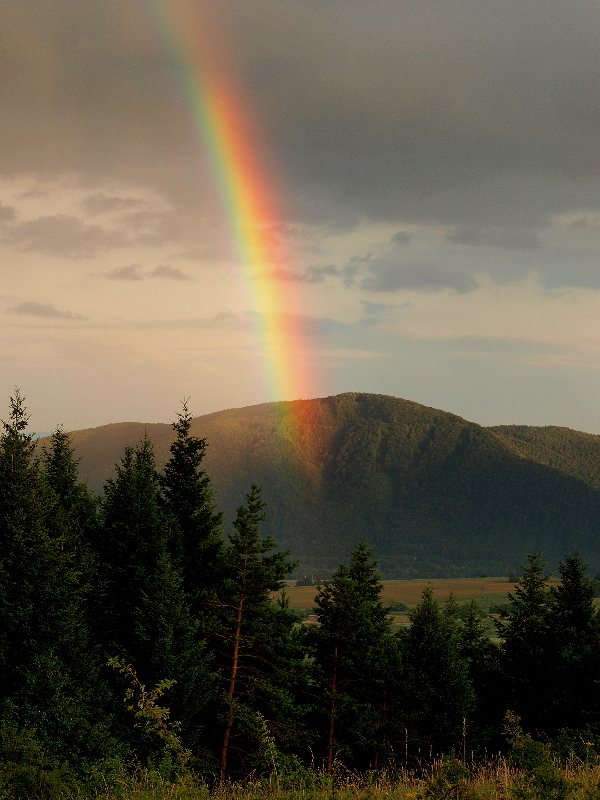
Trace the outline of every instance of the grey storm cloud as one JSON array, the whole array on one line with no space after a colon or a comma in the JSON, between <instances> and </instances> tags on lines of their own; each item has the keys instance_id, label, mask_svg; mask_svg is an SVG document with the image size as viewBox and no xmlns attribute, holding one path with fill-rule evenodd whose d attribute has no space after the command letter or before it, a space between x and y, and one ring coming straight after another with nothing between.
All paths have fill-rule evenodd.
<instances>
[{"instance_id":1,"label":"grey storm cloud","mask_svg":"<svg viewBox=\"0 0 600 800\"><path fill-rule=\"evenodd\" d=\"M68 320L83 320L87 318L82 315L57 309L53 304L42 304L35 302L27 301L29 302L23 302L7 310L10 313L46 318Z\"/></svg>"},{"instance_id":2,"label":"grey storm cloud","mask_svg":"<svg viewBox=\"0 0 600 800\"><path fill-rule=\"evenodd\" d=\"M106 278L111 280L128 281L142 281L141 266L140 264L131 264L124 266L115 268L101 275Z\"/></svg>"},{"instance_id":3,"label":"grey storm cloud","mask_svg":"<svg viewBox=\"0 0 600 800\"><path fill-rule=\"evenodd\" d=\"M179 281L189 281L194 279L192 277L184 273L178 268L167 265L160 265L149 271L143 272L141 264L136 263L116 268L101 274L101 276L111 280L126 281L140 281L146 278L154 278Z\"/></svg>"},{"instance_id":4,"label":"grey storm cloud","mask_svg":"<svg viewBox=\"0 0 600 800\"><path fill-rule=\"evenodd\" d=\"M151 278L156 278L180 281L188 281L192 280L191 276L184 273L178 268L167 265L159 265L151 271L147 273L147 276Z\"/></svg>"},{"instance_id":5,"label":"grey storm cloud","mask_svg":"<svg viewBox=\"0 0 600 800\"><path fill-rule=\"evenodd\" d=\"M86 197L81 203L83 210L90 215L99 215L109 213L128 211L139 208L145 205L144 201L140 199L131 197L126 198L115 196L108 196L102 193L96 193Z\"/></svg>"},{"instance_id":6,"label":"grey storm cloud","mask_svg":"<svg viewBox=\"0 0 600 800\"><path fill-rule=\"evenodd\" d=\"M393 244L400 245L407 245L411 243L412 239L412 235L405 231L399 231L393 235L391 240Z\"/></svg>"},{"instance_id":7,"label":"grey storm cloud","mask_svg":"<svg viewBox=\"0 0 600 800\"><path fill-rule=\"evenodd\" d=\"M362 279L359 286L364 290L374 292L394 292L400 290L413 290L426 292L439 291L450 289L462 294L475 290L478 285L477 281L467 273L431 264L412 264L400 263L394 258L378 258L372 260L369 264L370 275Z\"/></svg>"},{"instance_id":8,"label":"grey storm cloud","mask_svg":"<svg viewBox=\"0 0 600 800\"><path fill-rule=\"evenodd\" d=\"M3 241L15 245L24 251L35 252L75 259L92 257L100 251L127 246L130 242L121 230L107 230L96 224L88 225L78 217L66 215L55 215L41 217L23 222L5 230L2 237Z\"/></svg>"},{"instance_id":9,"label":"grey storm cloud","mask_svg":"<svg viewBox=\"0 0 600 800\"><path fill-rule=\"evenodd\" d=\"M293 196L289 217L342 230L364 220L453 226L459 239L478 230L520 228L533 232L557 215L598 207L595 176L600 158L600 98L598 94L600 5L596 0L574 0L570 2L483 0L378 0L376 5L359 0L326 3L313 0L221 0L214 4L222 17L236 72L245 79L244 99L259 121L262 135L256 152L278 167L282 184ZM199 219L198 206L215 199L214 185L204 198L208 164L198 169L199 135L184 100L185 66L179 65L143 3L132 0L0 0L4 32L0 67L4 122L0 132L4 175L80 174L92 185L130 184L148 187L168 198L178 219ZM84 240L66 247L22 228L22 245L60 254L93 252L119 233L86 228ZM86 214L144 212L143 207L127 206L128 198L90 190ZM130 224L149 245L168 236L174 220L146 224L131 217ZM501 237L490 246L527 248ZM196 244L197 226L190 224L186 235Z\"/></svg>"},{"instance_id":10,"label":"grey storm cloud","mask_svg":"<svg viewBox=\"0 0 600 800\"><path fill-rule=\"evenodd\" d=\"M4 222L13 221L16 217L16 209L12 206L4 204L0 202L0 222Z\"/></svg>"},{"instance_id":11,"label":"grey storm cloud","mask_svg":"<svg viewBox=\"0 0 600 800\"><path fill-rule=\"evenodd\" d=\"M323 283L327 277L331 277L342 278L345 284L349 285L353 280L356 270L353 266L349 265L343 268L339 268L334 265L326 265L324 266L310 266L303 272L297 272L284 268L279 267L262 272L260 277L264 279L276 280L284 282L296 282L312 284L319 283Z\"/></svg>"},{"instance_id":12,"label":"grey storm cloud","mask_svg":"<svg viewBox=\"0 0 600 800\"><path fill-rule=\"evenodd\" d=\"M472 226L456 228L448 232L446 238L449 242L462 245L496 247L512 249L535 249L541 244L537 235L534 231L523 229L506 228L490 226Z\"/></svg>"}]
</instances>

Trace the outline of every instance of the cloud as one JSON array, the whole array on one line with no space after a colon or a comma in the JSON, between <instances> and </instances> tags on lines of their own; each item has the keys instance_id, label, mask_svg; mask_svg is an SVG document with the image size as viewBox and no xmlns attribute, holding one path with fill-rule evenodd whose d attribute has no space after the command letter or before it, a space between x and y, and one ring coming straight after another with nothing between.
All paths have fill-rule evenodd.
<instances>
[{"instance_id":1,"label":"cloud","mask_svg":"<svg viewBox=\"0 0 600 800\"><path fill-rule=\"evenodd\" d=\"M400 304L392 304L374 303L367 301L362 301L364 316L359 320L359 324L366 326L375 326L380 324L393 318L397 310L403 308L411 308L412 304L408 302Z\"/></svg>"},{"instance_id":2,"label":"cloud","mask_svg":"<svg viewBox=\"0 0 600 800\"><path fill-rule=\"evenodd\" d=\"M13 313L45 318L69 320L83 320L87 318L82 315L66 311L61 311L51 304L42 304L34 302L23 302L12 308L7 309L8 313Z\"/></svg>"},{"instance_id":3,"label":"cloud","mask_svg":"<svg viewBox=\"0 0 600 800\"><path fill-rule=\"evenodd\" d=\"M115 196L108 196L102 193L95 193L88 196L81 201L81 206L86 213L93 215L99 215L109 213L128 211L139 208L146 204L142 199L130 197L126 198Z\"/></svg>"},{"instance_id":4,"label":"cloud","mask_svg":"<svg viewBox=\"0 0 600 800\"><path fill-rule=\"evenodd\" d=\"M446 238L450 243L472 246L499 247L513 249L532 249L540 247L540 242L535 232L527 229L487 226L468 226L455 228L447 233Z\"/></svg>"},{"instance_id":5,"label":"cloud","mask_svg":"<svg viewBox=\"0 0 600 800\"><path fill-rule=\"evenodd\" d=\"M399 245L407 245L411 243L412 239L412 234L402 230L394 234L391 239L392 243Z\"/></svg>"},{"instance_id":6,"label":"cloud","mask_svg":"<svg viewBox=\"0 0 600 800\"><path fill-rule=\"evenodd\" d=\"M121 230L107 230L98 225L88 225L78 217L60 214L52 216L43 216L15 225L4 232L3 241L16 246L27 252L37 252L53 256L74 259L90 258L100 252L109 249L129 246L129 240Z\"/></svg>"},{"instance_id":7,"label":"cloud","mask_svg":"<svg viewBox=\"0 0 600 800\"><path fill-rule=\"evenodd\" d=\"M194 279L190 276L185 274L178 268L167 265L160 265L149 271L143 272L142 267L138 262L132 264L115 268L107 272L101 273L98 275L111 280L130 281L141 281L147 278L154 278L179 281L189 281Z\"/></svg>"},{"instance_id":8,"label":"cloud","mask_svg":"<svg viewBox=\"0 0 600 800\"><path fill-rule=\"evenodd\" d=\"M274 280L285 282L295 282L311 284L323 283L327 277L334 277L341 278L346 285L350 285L356 273L356 268L350 264L341 269L332 264L323 266L309 266L305 271L301 273L279 267L264 271L258 275L261 279Z\"/></svg>"},{"instance_id":9,"label":"cloud","mask_svg":"<svg viewBox=\"0 0 600 800\"><path fill-rule=\"evenodd\" d=\"M16 216L16 209L12 206L6 205L0 202L0 222L5 222L14 220Z\"/></svg>"},{"instance_id":10,"label":"cloud","mask_svg":"<svg viewBox=\"0 0 600 800\"><path fill-rule=\"evenodd\" d=\"M192 277L182 272L179 268L175 268L169 265L159 265L150 272L146 273L148 277L174 280L179 281L188 281L192 280Z\"/></svg>"},{"instance_id":11,"label":"cloud","mask_svg":"<svg viewBox=\"0 0 600 800\"><path fill-rule=\"evenodd\" d=\"M432 292L450 289L462 294L474 291L478 285L477 281L469 274L456 270L448 269L432 264L400 264L394 259L382 257L371 261L368 266L370 274L361 281L360 286L363 290L374 292L393 292L401 290L413 290L425 292Z\"/></svg>"},{"instance_id":12,"label":"cloud","mask_svg":"<svg viewBox=\"0 0 600 800\"><path fill-rule=\"evenodd\" d=\"M140 264L135 263L125 266L115 268L101 275L111 280L134 281L142 281L142 274L140 274L141 266Z\"/></svg>"}]
</instances>

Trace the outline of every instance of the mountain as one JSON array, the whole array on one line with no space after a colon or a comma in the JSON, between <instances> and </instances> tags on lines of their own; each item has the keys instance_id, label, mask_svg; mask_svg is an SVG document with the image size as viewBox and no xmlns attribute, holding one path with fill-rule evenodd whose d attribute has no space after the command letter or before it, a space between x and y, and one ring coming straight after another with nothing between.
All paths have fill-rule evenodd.
<instances>
[{"instance_id":1,"label":"mountain","mask_svg":"<svg viewBox=\"0 0 600 800\"><path fill-rule=\"evenodd\" d=\"M268 507L264 529L299 560L301 572L322 577L343 560L359 536L364 536L375 549L384 577L444 577L509 573L523 561L523 554L542 550L552 566L567 553L577 549L595 572L600 568L600 437L554 427L501 426L487 429L457 416L405 400L373 394L349 393L315 400L272 403L219 412L194 419L191 433L209 440L205 468L212 478L219 504L230 521L252 483L261 484ZM82 478L98 492L120 458L125 443L134 444L146 433L154 442L159 466L164 464L173 435L170 424L121 423L72 433Z\"/></svg>"}]
</instances>

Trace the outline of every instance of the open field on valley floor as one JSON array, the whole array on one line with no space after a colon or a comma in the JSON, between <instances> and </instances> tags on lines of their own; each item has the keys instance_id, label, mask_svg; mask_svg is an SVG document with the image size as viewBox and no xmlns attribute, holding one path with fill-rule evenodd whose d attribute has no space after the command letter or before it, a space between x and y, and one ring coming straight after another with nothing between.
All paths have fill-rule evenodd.
<instances>
[{"instance_id":1,"label":"open field on valley floor","mask_svg":"<svg viewBox=\"0 0 600 800\"><path fill-rule=\"evenodd\" d=\"M420 602L423 590L427 587L432 587L434 598L442 604L452 592L461 605L475 599L482 610L488 613L491 607L508 603L508 593L514 591L515 583L509 582L508 577L478 577L476 578L388 580L383 582L382 599L385 604L399 602L406 604L410 610ZM307 614L312 612L317 591L317 586L294 586L285 588L291 607L300 612ZM397 622L401 624L406 620L406 613L396 614ZM558 579L551 579L548 585L558 585Z\"/></svg>"}]
</instances>

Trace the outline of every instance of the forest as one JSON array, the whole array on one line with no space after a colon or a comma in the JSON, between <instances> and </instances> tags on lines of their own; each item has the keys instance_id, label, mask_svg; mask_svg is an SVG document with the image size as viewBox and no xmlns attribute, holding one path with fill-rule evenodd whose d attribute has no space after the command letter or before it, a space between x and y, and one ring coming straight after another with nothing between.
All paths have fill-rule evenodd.
<instances>
[{"instance_id":1,"label":"forest","mask_svg":"<svg viewBox=\"0 0 600 800\"><path fill-rule=\"evenodd\" d=\"M305 797L342 795L356 784L359 798L400 797L600 798L598 773L589 786L565 772L569 763L596 769L600 747L600 621L593 602L595 588L578 553L565 554L559 566L560 585L550 587L541 552L526 556L522 573L491 639L477 603L462 606L451 596L441 605L426 588L407 628L393 634L376 561L367 542L358 538L349 557L315 593L316 623L304 623L286 601L284 582L296 565L261 529L268 509L259 487L250 484L227 534L203 462L208 442L190 434L191 416L185 403L174 425L175 436L166 465L157 471L152 442L146 438L125 450L114 474L97 497L80 480L70 436L59 428L39 454L27 432L28 416L22 396L14 392L0 443L0 797L155 797L270 796L302 784ZM511 773L503 794L477 793L472 775L494 759Z\"/></svg>"}]
</instances>

